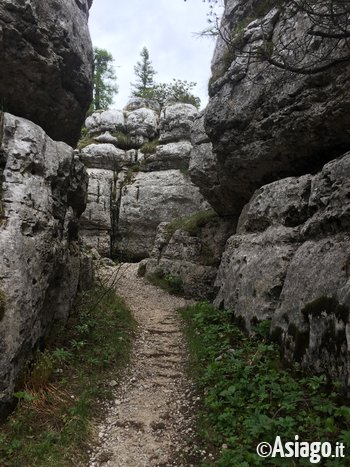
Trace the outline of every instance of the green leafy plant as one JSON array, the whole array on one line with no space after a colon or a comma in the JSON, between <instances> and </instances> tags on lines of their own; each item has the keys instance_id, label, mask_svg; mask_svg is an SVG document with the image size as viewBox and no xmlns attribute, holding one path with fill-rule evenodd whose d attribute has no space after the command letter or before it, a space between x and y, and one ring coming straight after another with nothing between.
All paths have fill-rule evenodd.
<instances>
[{"instance_id":1,"label":"green leafy plant","mask_svg":"<svg viewBox=\"0 0 350 467\"><path fill-rule=\"evenodd\" d=\"M267 339L269 322L262 322L255 330L255 335L250 337L245 335L233 324L231 312L216 309L210 304L203 302L181 310L191 358L189 366L189 370L196 383L201 399L201 405L198 416L197 429L203 447L213 455L211 463L202 462L202 466L246 466L266 464L273 465L292 465L282 459L260 459L255 452L256 446L263 441L273 443L277 433L283 440L293 440L296 433L305 441L326 441L333 442L350 439L350 410L344 401L338 384L329 384L323 376L308 376L299 372L284 369L280 361L278 349ZM338 458L336 464L331 461L327 464L342 467L348 465L345 459Z\"/></svg>"},{"instance_id":2,"label":"green leafy plant","mask_svg":"<svg viewBox=\"0 0 350 467\"><path fill-rule=\"evenodd\" d=\"M159 287L171 294L176 295L183 295L183 282L180 276L169 274L164 273L163 271L159 270L152 274L147 275L146 278L150 283Z\"/></svg>"}]
</instances>

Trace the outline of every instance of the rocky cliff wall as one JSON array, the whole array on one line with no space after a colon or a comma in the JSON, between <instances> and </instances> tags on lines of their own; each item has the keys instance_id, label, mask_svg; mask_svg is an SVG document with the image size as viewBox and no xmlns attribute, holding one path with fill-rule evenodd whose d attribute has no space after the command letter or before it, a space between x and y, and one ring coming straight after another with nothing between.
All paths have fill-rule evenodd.
<instances>
[{"instance_id":1,"label":"rocky cliff wall","mask_svg":"<svg viewBox=\"0 0 350 467\"><path fill-rule=\"evenodd\" d=\"M10 401L17 377L24 363L40 345L55 320L66 320L77 291L80 273L89 273L80 269L81 259L78 242L78 218L86 207L87 174L84 166L68 145L51 140L41 128L29 121L6 113L1 115L0 150L0 286L0 413L4 410Z\"/></svg>"},{"instance_id":2,"label":"rocky cliff wall","mask_svg":"<svg viewBox=\"0 0 350 467\"><path fill-rule=\"evenodd\" d=\"M346 152L350 144L350 93L348 83L350 75L350 61L341 59L350 55L346 40L328 39L320 35L341 31L341 24L335 25L328 19L298 11L287 1L280 2L253 0L227 0L221 30L213 60L212 73L209 89L211 97L205 115L205 127L214 149L215 159L211 163L212 168L206 177L194 179L215 209L223 215L238 215L255 190L266 183L286 177L305 174L319 170L324 163ZM339 17L347 29L348 13ZM272 60L285 65L284 69L271 64ZM323 66L325 70L316 74L312 71ZM293 67L303 72L299 73L290 72ZM338 2L343 11L346 5ZM317 8L317 2L308 2Z\"/></svg>"},{"instance_id":3,"label":"rocky cliff wall","mask_svg":"<svg viewBox=\"0 0 350 467\"><path fill-rule=\"evenodd\" d=\"M192 147L190 139L190 129L197 112L193 106L186 104L176 104L165 107L161 112L156 102L137 99L133 99L123 111L113 110L98 112L89 117L86 122L89 133L85 141L86 145L81 151L83 160L87 168L90 180L89 185L88 205L82 219L82 233L86 243L97 248L101 254L136 261L149 256L152 250L158 225L162 222L169 221L209 207L187 175Z\"/></svg>"},{"instance_id":4,"label":"rocky cliff wall","mask_svg":"<svg viewBox=\"0 0 350 467\"><path fill-rule=\"evenodd\" d=\"M215 301L217 306L232 309L236 318L250 331L255 324L265 319L272 319L272 335L280 343L286 360L300 363L303 368L327 374L349 385L350 379L348 332L350 328L349 314L350 302L350 152L329 163L316 175L306 175L299 178L287 178L263 187L256 192L241 214L236 235L232 236L227 243L216 281L219 292Z\"/></svg>"},{"instance_id":5,"label":"rocky cliff wall","mask_svg":"<svg viewBox=\"0 0 350 467\"><path fill-rule=\"evenodd\" d=\"M92 0L15 0L1 0L0 5L0 60L1 64L0 85L0 109L28 119L41 126L53 139L65 142L74 146L78 140L87 109L92 97L92 70L93 62L92 47L88 27L88 15Z\"/></svg>"}]
</instances>

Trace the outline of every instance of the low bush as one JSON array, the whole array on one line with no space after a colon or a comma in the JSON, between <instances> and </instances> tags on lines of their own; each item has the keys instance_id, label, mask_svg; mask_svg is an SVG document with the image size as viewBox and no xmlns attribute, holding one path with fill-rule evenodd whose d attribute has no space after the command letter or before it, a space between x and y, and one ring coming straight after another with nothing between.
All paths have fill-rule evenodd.
<instances>
[{"instance_id":1,"label":"low bush","mask_svg":"<svg viewBox=\"0 0 350 467\"><path fill-rule=\"evenodd\" d=\"M183 295L183 282L180 276L173 275L169 274L166 274L161 271L157 271L156 273L150 274L146 276L147 281L154 285L159 287L171 294L176 295Z\"/></svg>"}]
</instances>

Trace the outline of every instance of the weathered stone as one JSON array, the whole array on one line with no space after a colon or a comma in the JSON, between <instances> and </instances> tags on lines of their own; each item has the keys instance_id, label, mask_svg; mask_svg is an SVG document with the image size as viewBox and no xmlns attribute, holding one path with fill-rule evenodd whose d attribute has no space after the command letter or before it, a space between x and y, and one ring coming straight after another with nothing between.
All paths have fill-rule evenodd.
<instances>
[{"instance_id":1,"label":"weathered stone","mask_svg":"<svg viewBox=\"0 0 350 467\"><path fill-rule=\"evenodd\" d=\"M87 168L92 168L104 169L113 171L120 168L124 165L128 165L130 159L125 151L115 147L113 144L107 143L101 144L91 144L82 149L81 154L81 158Z\"/></svg>"},{"instance_id":2,"label":"weathered stone","mask_svg":"<svg viewBox=\"0 0 350 467\"><path fill-rule=\"evenodd\" d=\"M84 0L63 0L59 2L52 0L43 1L39 0L23 1L2 0L0 7L0 59L1 63L0 86L0 100L7 111L29 119L38 124L53 138L74 145L78 140L81 126L92 97L92 72L93 60L92 47L88 29L88 10L91 3Z\"/></svg>"},{"instance_id":3,"label":"weathered stone","mask_svg":"<svg viewBox=\"0 0 350 467\"><path fill-rule=\"evenodd\" d=\"M159 113L161 109L159 102L158 102L154 100L137 97L130 98L125 107L124 110L128 111L132 111L143 108L147 108Z\"/></svg>"},{"instance_id":4,"label":"weathered stone","mask_svg":"<svg viewBox=\"0 0 350 467\"><path fill-rule=\"evenodd\" d=\"M132 142L134 142L137 147L148 141L156 136L158 129L158 116L156 112L150 109L145 108L141 108L131 112L127 115L126 122L126 128Z\"/></svg>"},{"instance_id":5,"label":"weathered stone","mask_svg":"<svg viewBox=\"0 0 350 467\"><path fill-rule=\"evenodd\" d=\"M177 103L163 108L160 117L160 142L165 143L174 142L184 140L190 140L191 134L191 125L198 113L198 110L193 105Z\"/></svg>"},{"instance_id":6,"label":"weathered stone","mask_svg":"<svg viewBox=\"0 0 350 467\"><path fill-rule=\"evenodd\" d=\"M176 143L171 143L164 145L160 145L156 148L156 152L146 157L144 163L140 168L143 171L153 171L177 169L187 170L189 166L190 157L192 146L188 141L181 141Z\"/></svg>"},{"instance_id":7,"label":"weathered stone","mask_svg":"<svg viewBox=\"0 0 350 467\"><path fill-rule=\"evenodd\" d=\"M177 170L168 170L148 173L136 173L130 183L124 186L121 195L121 202L119 211L117 251L124 257L139 260L148 256L151 252L156 234L156 230L159 223L181 217L203 209L209 208L196 188L187 177Z\"/></svg>"},{"instance_id":8,"label":"weathered stone","mask_svg":"<svg viewBox=\"0 0 350 467\"><path fill-rule=\"evenodd\" d=\"M31 357L33 350L39 346L54 320L67 318L77 291L80 272L80 252L78 242L78 223L77 218L85 208L86 202L87 176L84 167L71 148L64 144L52 141L41 128L24 119L4 113L3 118L3 131L0 149L0 178L2 185L2 194L0 214L0 289L5 299L5 308L0 318L0 412L10 400L18 374L26 360Z\"/></svg>"},{"instance_id":9,"label":"weathered stone","mask_svg":"<svg viewBox=\"0 0 350 467\"><path fill-rule=\"evenodd\" d=\"M215 289L214 284L217 272L217 268L228 237L234 230L234 226L231 221L222 219L213 213L201 222L199 215L196 231L190 233L180 228L172 233L170 223L162 223L158 226L157 233L150 259L143 261L146 278L156 274L166 277L172 277L181 285L183 294L187 297L198 299L213 299L215 295Z\"/></svg>"},{"instance_id":10,"label":"weathered stone","mask_svg":"<svg viewBox=\"0 0 350 467\"><path fill-rule=\"evenodd\" d=\"M89 246L96 248L101 255L110 255L111 251L112 219L111 207L113 195L114 181L115 176L113 171L109 170L94 168L87 169L89 177L87 207L80 220L81 230L81 234L84 239L84 243Z\"/></svg>"},{"instance_id":11,"label":"weathered stone","mask_svg":"<svg viewBox=\"0 0 350 467\"><path fill-rule=\"evenodd\" d=\"M220 289L215 301L216 305L231 309L249 331L259 321L272 318L272 334L280 342L286 360L299 362L304 368L327 373L349 385L349 350L347 336L349 324L349 314L345 312L350 306L350 202L350 152L342 157L325 165L321 172L314 176L306 175L299 178L289 178L275 182L258 190L243 211L239 221L238 234L231 237L227 244L218 273L216 284Z\"/></svg>"},{"instance_id":12,"label":"weathered stone","mask_svg":"<svg viewBox=\"0 0 350 467\"><path fill-rule=\"evenodd\" d=\"M123 111L118 110L110 109L112 110L98 111L95 112L85 120L85 125L91 135L92 134L101 133L106 131L113 132L123 131L125 128L125 120Z\"/></svg>"},{"instance_id":13,"label":"weathered stone","mask_svg":"<svg viewBox=\"0 0 350 467\"><path fill-rule=\"evenodd\" d=\"M254 59L260 47L268 41L277 42L279 37L287 45L297 38L302 43L311 27L307 16L301 12L292 14L290 9L284 7L279 14L277 8L263 8L259 0L238 0L226 2L222 28L227 31L237 30L237 42L233 37L231 50L220 36L213 61L210 91L211 98L205 114L205 128L213 144L213 150L216 155L215 175L211 172L206 180L204 176L197 178L200 188L217 211L223 215L238 215L256 189L272 181L290 176L300 175L320 170L323 164L349 149L350 141L350 93L348 84L350 73L350 66L348 61L313 75L293 73L270 65L261 56L259 60ZM315 40L298 65L304 67L319 54L327 50L327 40ZM332 60L349 51L344 42L331 51ZM209 190L213 178L219 181ZM253 19L246 25L248 18Z\"/></svg>"},{"instance_id":14,"label":"weathered stone","mask_svg":"<svg viewBox=\"0 0 350 467\"><path fill-rule=\"evenodd\" d=\"M118 142L118 141L117 137L112 136L110 132L108 131L107 131L102 134L95 137L94 140L98 142L99 143L108 143L113 144L117 146Z\"/></svg>"}]
</instances>

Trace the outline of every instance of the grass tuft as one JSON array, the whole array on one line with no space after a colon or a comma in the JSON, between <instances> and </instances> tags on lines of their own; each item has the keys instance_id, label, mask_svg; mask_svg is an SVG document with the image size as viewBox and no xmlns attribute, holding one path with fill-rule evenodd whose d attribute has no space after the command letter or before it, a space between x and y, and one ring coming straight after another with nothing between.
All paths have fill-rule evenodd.
<instances>
[{"instance_id":1,"label":"grass tuft","mask_svg":"<svg viewBox=\"0 0 350 467\"><path fill-rule=\"evenodd\" d=\"M116 379L129 359L135 323L124 303L113 291L95 287L81 296L77 302L75 311L66 327L52 334L45 352L38 352L35 360L24 374L22 387L14 394L18 401L17 409L0 428L0 462L2 467L24 466L29 467L64 467L76 465L85 465L87 461L87 452L92 440L92 418L101 415L101 401L112 396L112 391L107 383L110 378Z\"/></svg>"},{"instance_id":2,"label":"grass tuft","mask_svg":"<svg viewBox=\"0 0 350 467\"><path fill-rule=\"evenodd\" d=\"M277 348L267 340L269 322L259 323L254 337L246 337L232 322L232 313L216 309L210 304L204 302L193 305L181 310L190 353L189 371L197 386L201 399L197 427L200 449L204 449L212 455L211 461L203 461L202 466L215 466L219 467L265 465L310 465L307 459L299 459L297 464L291 464L289 459L273 458L259 458L256 453L256 447L262 441L273 443L277 434L285 441L294 441L296 433L302 441L321 441L350 443L350 408L345 404L338 383L327 384L323 376L309 376L293 371L288 371L282 368ZM325 465L341 467L348 465L347 459L336 458L333 462L330 458Z\"/></svg>"},{"instance_id":3,"label":"grass tuft","mask_svg":"<svg viewBox=\"0 0 350 467\"><path fill-rule=\"evenodd\" d=\"M141 152L146 155L150 155L155 153L157 148L159 145L159 139L155 139L155 140L150 141L143 144L140 149Z\"/></svg>"},{"instance_id":4,"label":"grass tuft","mask_svg":"<svg viewBox=\"0 0 350 467\"><path fill-rule=\"evenodd\" d=\"M210 209L211 210L200 211L185 217L174 220L167 225L166 228L170 236L174 234L175 231L179 229L183 230L187 232L192 236L197 236L202 228L210 221L217 216L214 210Z\"/></svg>"}]
</instances>

